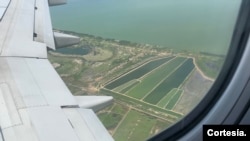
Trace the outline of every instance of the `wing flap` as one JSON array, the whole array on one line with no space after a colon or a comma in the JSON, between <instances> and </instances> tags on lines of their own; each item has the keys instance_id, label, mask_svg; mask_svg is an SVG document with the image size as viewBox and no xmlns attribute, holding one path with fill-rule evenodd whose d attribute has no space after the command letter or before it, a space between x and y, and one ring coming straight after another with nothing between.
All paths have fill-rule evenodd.
<instances>
[{"instance_id":1,"label":"wing flap","mask_svg":"<svg viewBox=\"0 0 250 141\"><path fill-rule=\"evenodd\" d=\"M15 1L17 0L12 0L7 10L6 11L4 18L0 23L0 29L1 33L0 38L0 42L1 56L12 56L29 57L33 57L46 58L47 57L46 46L47 45L39 43L33 41L34 31L34 20L35 0L21 0Z\"/></svg>"},{"instance_id":2,"label":"wing flap","mask_svg":"<svg viewBox=\"0 0 250 141\"><path fill-rule=\"evenodd\" d=\"M3 17L6 10L6 8L4 7L0 7L0 21L1 21Z\"/></svg>"},{"instance_id":3,"label":"wing flap","mask_svg":"<svg viewBox=\"0 0 250 141\"><path fill-rule=\"evenodd\" d=\"M51 21L50 13L49 12L48 1L46 0L38 0L37 2L36 0L35 21L35 29L36 37L34 38L36 42L37 41L43 43L45 43L47 47L52 48L50 49L55 49L55 45L52 28Z\"/></svg>"},{"instance_id":4,"label":"wing flap","mask_svg":"<svg viewBox=\"0 0 250 141\"><path fill-rule=\"evenodd\" d=\"M0 7L7 7L10 1L11 0L1 0L0 5Z\"/></svg>"},{"instance_id":5,"label":"wing flap","mask_svg":"<svg viewBox=\"0 0 250 141\"><path fill-rule=\"evenodd\" d=\"M63 109L70 122L71 123L74 130L78 136L81 141L111 141L113 140L111 136L99 120L93 111L94 110L88 109L84 109L80 108L74 109L70 108L67 108Z\"/></svg>"},{"instance_id":6,"label":"wing flap","mask_svg":"<svg viewBox=\"0 0 250 141\"><path fill-rule=\"evenodd\" d=\"M0 21L1 21L8 6L10 2L10 0L1 0L0 3Z\"/></svg>"},{"instance_id":7,"label":"wing flap","mask_svg":"<svg viewBox=\"0 0 250 141\"><path fill-rule=\"evenodd\" d=\"M7 84L5 83L1 83L0 86L0 125L2 129L14 126L22 123L19 117L19 114L16 108L15 103L13 99L12 95Z\"/></svg>"},{"instance_id":8,"label":"wing flap","mask_svg":"<svg viewBox=\"0 0 250 141\"><path fill-rule=\"evenodd\" d=\"M29 58L25 59L29 68L31 71L37 84L38 84L40 89L49 105L59 106L76 105L78 105L77 104L74 98L69 90L61 78L57 73L53 67L47 59L27 59Z\"/></svg>"},{"instance_id":9,"label":"wing flap","mask_svg":"<svg viewBox=\"0 0 250 141\"><path fill-rule=\"evenodd\" d=\"M17 58L10 57L6 58L1 58L6 61L5 65L9 66L8 70L2 71L0 70L3 74L11 73L12 78L8 78L4 81L9 82L13 89L17 89L19 95L23 100L25 104L25 107L35 106L52 105L56 106L75 105L77 104L74 98L62 80L53 67L47 59L23 58ZM12 80L15 82L11 83L8 81ZM3 81L6 78L2 78Z\"/></svg>"},{"instance_id":10,"label":"wing flap","mask_svg":"<svg viewBox=\"0 0 250 141\"><path fill-rule=\"evenodd\" d=\"M47 101L46 100L43 96L43 94L33 75L33 73L27 64L27 59L23 58L6 58L8 66L12 76L12 80L13 79L15 83L9 83L10 85L14 85L13 89L14 88L18 89L19 93L19 96L22 97L23 100L25 104L25 107L36 106L47 105ZM8 80L5 81L8 82ZM7 72L2 72L5 73Z\"/></svg>"},{"instance_id":11,"label":"wing flap","mask_svg":"<svg viewBox=\"0 0 250 141\"><path fill-rule=\"evenodd\" d=\"M22 120L22 124L21 124L4 129L2 129L2 130L4 141L39 141L37 134L36 134L32 124L30 120L30 116L26 109L20 109L19 112L19 114Z\"/></svg>"},{"instance_id":12,"label":"wing flap","mask_svg":"<svg viewBox=\"0 0 250 141\"><path fill-rule=\"evenodd\" d=\"M78 141L78 138L75 133L67 118L64 114L61 108L57 107L38 107L34 108L29 108L28 111L30 115L30 119L38 136L40 141Z\"/></svg>"}]
</instances>

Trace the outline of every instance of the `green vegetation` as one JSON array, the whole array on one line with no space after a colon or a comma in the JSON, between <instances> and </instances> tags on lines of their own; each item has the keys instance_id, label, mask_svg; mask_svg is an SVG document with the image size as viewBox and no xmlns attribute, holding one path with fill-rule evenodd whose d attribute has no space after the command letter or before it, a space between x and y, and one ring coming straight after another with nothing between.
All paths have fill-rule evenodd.
<instances>
[{"instance_id":1,"label":"green vegetation","mask_svg":"<svg viewBox=\"0 0 250 141\"><path fill-rule=\"evenodd\" d=\"M115 107L111 110L114 112L118 114L124 115L124 112L125 114L128 110L128 107L124 106L120 104L115 104Z\"/></svg>"},{"instance_id":2,"label":"green vegetation","mask_svg":"<svg viewBox=\"0 0 250 141\"><path fill-rule=\"evenodd\" d=\"M158 86L146 97L143 100L146 102L153 104L157 104L165 95L167 93L174 88L180 87L178 86L185 80L189 73L193 70L194 66L192 59L188 59L185 63L180 66L177 70L168 77Z\"/></svg>"},{"instance_id":3,"label":"green vegetation","mask_svg":"<svg viewBox=\"0 0 250 141\"><path fill-rule=\"evenodd\" d=\"M178 90L175 88L173 89L162 98L157 104L157 106L164 108L165 108L166 104L170 101L173 95L175 95Z\"/></svg>"},{"instance_id":4,"label":"green vegetation","mask_svg":"<svg viewBox=\"0 0 250 141\"><path fill-rule=\"evenodd\" d=\"M134 79L137 79L143 76L159 66L173 58L174 57L166 57L168 58L163 58L151 61L143 65L131 72L126 74L120 78L115 80L115 81L112 82L105 86L105 88L110 89L116 88L117 87L121 85Z\"/></svg>"},{"instance_id":5,"label":"green vegetation","mask_svg":"<svg viewBox=\"0 0 250 141\"><path fill-rule=\"evenodd\" d=\"M166 109L161 108L146 102L140 101L131 97L125 96L127 95L122 95L113 91L111 91L107 89L104 88L100 90L100 93L107 95L113 96L115 99L120 100L127 103L128 104L134 107L139 108L146 111L151 112L152 112L151 110L155 111L153 112L157 112L162 113L157 116L160 116L164 118L166 118L166 120L175 121L183 116L182 115L182 114L174 112L175 111L170 111Z\"/></svg>"},{"instance_id":6,"label":"green vegetation","mask_svg":"<svg viewBox=\"0 0 250 141\"><path fill-rule=\"evenodd\" d=\"M96 50L92 53L90 53L88 54L83 56L84 58L85 59L89 61L103 61L109 59L113 56L113 52L108 50L103 50L105 49L97 48L99 49L94 49Z\"/></svg>"},{"instance_id":7,"label":"green vegetation","mask_svg":"<svg viewBox=\"0 0 250 141\"><path fill-rule=\"evenodd\" d=\"M111 106L115 106L111 108L113 109L110 109L106 112L99 113L98 116L99 118L107 129L114 129L118 124L120 122L124 115L124 113L126 113L128 109L125 107L119 104L114 104Z\"/></svg>"},{"instance_id":8,"label":"green vegetation","mask_svg":"<svg viewBox=\"0 0 250 141\"><path fill-rule=\"evenodd\" d=\"M76 65L78 65L74 62L72 58L62 57L58 57L60 56L56 57L51 55L48 56L52 64L54 63L58 63L56 64L61 65L56 68L56 69L59 74L63 74L72 75L77 72L79 72L78 66L77 68Z\"/></svg>"},{"instance_id":9,"label":"green vegetation","mask_svg":"<svg viewBox=\"0 0 250 141\"><path fill-rule=\"evenodd\" d=\"M122 119L123 115L118 114L114 113L108 113L110 114L102 113L98 115L100 116L99 117L102 122L107 129L113 128L118 124L121 119Z\"/></svg>"},{"instance_id":10,"label":"green vegetation","mask_svg":"<svg viewBox=\"0 0 250 141\"><path fill-rule=\"evenodd\" d=\"M138 82L139 84L138 80L132 80L128 82L126 82L126 83L119 86L113 89L113 90L118 92L125 91L123 90L131 87L137 84Z\"/></svg>"},{"instance_id":11,"label":"green vegetation","mask_svg":"<svg viewBox=\"0 0 250 141\"><path fill-rule=\"evenodd\" d=\"M70 90L72 94L77 95L82 95L81 90L79 87L73 86L69 84L67 84L67 86ZM78 93L79 92L81 93Z\"/></svg>"},{"instance_id":12,"label":"green vegetation","mask_svg":"<svg viewBox=\"0 0 250 141\"><path fill-rule=\"evenodd\" d=\"M198 66L202 71L205 75L211 78L215 79L218 75L219 74L225 58L222 56L213 56L215 55L210 56L200 55L200 56L195 58L195 60Z\"/></svg>"},{"instance_id":13,"label":"green vegetation","mask_svg":"<svg viewBox=\"0 0 250 141\"><path fill-rule=\"evenodd\" d=\"M156 124L155 125L152 129L151 136L156 134L157 133L158 133L163 130L168 128L169 127L173 124L175 123L172 123L161 120L157 120Z\"/></svg>"},{"instance_id":14,"label":"green vegetation","mask_svg":"<svg viewBox=\"0 0 250 141\"><path fill-rule=\"evenodd\" d=\"M140 99L142 98L148 93L152 90L160 83L164 80L165 77L168 77L169 74L174 71L176 67L180 65L185 59L186 58L178 57L176 58L175 58L169 62L163 65L157 69L152 72L144 78L143 79L140 84L139 84L135 87L129 91L128 90L127 95L131 96L135 98Z\"/></svg>"},{"instance_id":15,"label":"green vegetation","mask_svg":"<svg viewBox=\"0 0 250 141\"><path fill-rule=\"evenodd\" d=\"M104 125L109 131L113 136L115 140L127 140L131 141L138 140L144 140L153 135L159 132L165 128L171 125L173 123L164 120L142 112L138 111L134 109L130 109L123 105L116 102L110 106L99 113L98 112L98 116ZM120 118L123 117L123 119Z\"/></svg>"},{"instance_id":16,"label":"green vegetation","mask_svg":"<svg viewBox=\"0 0 250 141\"><path fill-rule=\"evenodd\" d=\"M152 127L156 124L156 118L153 118L146 115L133 110L131 110L127 113L126 117L120 125L117 130L113 136L115 140L124 141L130 140L133 141L139 141L144 140L149 137Z\"/></svg>"},{"instance_id":17,"label":"green vegetation","mask_svg":"<svg viewBox=\"0 0 250 141\"><path fill-rule=\"evenodd\" d=\"M84 34L78 34L81 38L81 43L69 49L71 54L60 52L49 52L49 59L69 88L74 95L109 95L114 97L114 104L110 107L99 112L98 116L110 133L118 140L143 140L155 134L174 123L183 117L182 111L177 112L178 101L186 85L186 80L198 79L190 76L194 66L193 61L190 57L194 57L197 64L201 69L208 72L218 67L209 68L213 63L218 65L224 60L218 60L221 56L207 56L211 54L193 54L189 52L181 52L176 54L170 53L168 49L155 46L102 38ZM82 52L87 48L89 53ZM78 49L80 52L74 54ZM213 59L213 57L218 59Z\"/></svg>"},{"instance_id":18,"label":"green vegetation","mask_svg":"<svg viewBox=\"0 0 250 141\"><path fill-rule=\"evenodd\" d=\"M122 94L126 93L128 91L134 87L138 84L139 84L139 81L136 81L136 83L130 85L121 91Z\"/></svg>"},{"instance_id":19,"label":"green vegetation","mask_svg":"<svg viewBox=\"0 0 250 141\"><path fill-rule=\"evenodd\" d=\"M175 105L183 92L182 90L178 90L172 97L170 101L167 103L166 108L167 109L172 110Z\"/></svg>"}]
</instances>

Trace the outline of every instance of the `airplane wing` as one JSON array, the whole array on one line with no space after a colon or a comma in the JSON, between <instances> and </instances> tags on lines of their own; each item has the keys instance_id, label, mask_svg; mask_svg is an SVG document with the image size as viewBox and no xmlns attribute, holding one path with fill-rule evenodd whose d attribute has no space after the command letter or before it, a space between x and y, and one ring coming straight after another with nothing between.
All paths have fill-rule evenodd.
<instances>
[{"instance_id":1,"label":"airplane wing","mask_svg":"<svg viewBox=\"0 0 250 141\"><path fill-rule=\"evenodd\" d=\"M78 141L113 140L106 129L99 120L93 111L101 109L112 101L112 97L100 96L81 96L75 97L70 92L47 58L47 48L55 49L58 39L62 39L67 38L70 44L78 39L74 37L61 35L57 37L53 34L49 10L49 5L55 5L65 3L65 0L1 0L0 3L0 141ZM63 45L68 44L68 42L60 44Z\"/></svg>"}]
</instances>

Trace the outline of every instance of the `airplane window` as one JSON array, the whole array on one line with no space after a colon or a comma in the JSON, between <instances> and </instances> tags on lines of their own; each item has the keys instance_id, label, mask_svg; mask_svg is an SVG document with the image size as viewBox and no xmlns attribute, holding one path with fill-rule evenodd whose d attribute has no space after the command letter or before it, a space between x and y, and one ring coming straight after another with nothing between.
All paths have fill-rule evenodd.
<instances>
[{"instance_id":1,"label":"airplane window","mask_svg":"<svg viewBox=\"0 0 250 141\"><path fill-rule=\"evenodd\" d=\"M241 0L188 0L184 1L168 0L105 0L101 1L97 0L71 0L65 5L50 8L53 26L56 31L71 34L80 37L80 44L69 47L58 49L55 51L49 51L49 59L68 87L74 95L109 95L114 97L113 104L98 112L98 116L113 138L120 141L127 140L131 141L138 140L144 140L171 126L184 117L196 106L212 86L220 72L229 48L241 2Z\"/></svg>"}]
</instances>

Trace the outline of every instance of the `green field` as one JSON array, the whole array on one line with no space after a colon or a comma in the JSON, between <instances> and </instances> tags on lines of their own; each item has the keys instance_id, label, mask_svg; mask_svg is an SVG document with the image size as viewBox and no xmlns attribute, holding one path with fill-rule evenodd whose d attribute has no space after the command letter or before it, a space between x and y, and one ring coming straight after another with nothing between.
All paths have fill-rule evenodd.
<instances>
[{"instance_id":1,"label":"green field","mask_svg":"<svg viewBox=\"0 0 250 141\"><path fill-rule=\"evenodd\" d=\"M151 71L148 72L147 75L140 75L140 77L134 75L134 72L138 72L136 69L133 71L116 80L117 81L122 82L118 79L122 79L132 73L135 78L138 79L133 79L127 82L120 85L116 85L116 87L112 90L105 87L102 89L101 93L114 96L124 100L130 103L130 102L139 105L143 105L144 108L149 107L147 108L152 108L159 111L166 111L164 112L173 116L180 117L175 115L177 113L169 113L175 105L184 90L178 89L182 85L194 68L193 59L189 58L181 57L175 57L154 69L150 68Z\"/></svg>"},{"instance_id":2,"label":"green field","mask_svg":"<svg viewBox=\"0 0 250 141\"><path fill-rule=\"evenodd\" d=\"M117 79L114 81L106 85L105 88L109 89L113 89L117 87L134 79L137 79L141 77L154 69L158 67L164 63L168 61L174 57L166 57L168 58L163 58L151 61L143 65L131 72L126 74L118 79Z\"/></svg>"},{"instance_id":3,"label":"green field","mask_svg":"<svg viewBox=\"0 0 250 141\"><path fill-rule=\"evenodd\" d=\"M129 97L125 95L122 95L116 92L103 88L104 89L101 89L100 93L101 93L105 95L113 96L115 98L113 99L118 99L136 107L138 106L142 109L146 111L147 109L148 111L152 110L163 113L167 114L168 118L167 120L175 121L176 120L180 119L182 116L182 114L172 111L168 110L164 108L161 108L155 105L149 103L143 102L145 101L140 101L137 99ZM164 117L166 116L161 116Z\"/></svg>"},{"instance_id":4,"label":"green field","mask_svg":"<svg viewBox=\"0 0 250 141\"><path fill-rule=\"evenodd\" d=\"M132 88L131 90L127 92L127 95L131 96L138 99L141 99L156 86L165 78L163 77L167 77L170 73L174 71L176 67L177 67L186 59L184 58L178 57L163 65L159 68L156 70L155 70L145 77L141 82L142 83L137 84L137 86Z\"/></svg>"},{"instance_id":5,"label":"green field","mask_svg":"<svg viewBox=\"0 0 250 141\"><path fill-rule=\"evenodd\" d=\"M89 59L84 56L74 56L63 54L49 53L49 58L56 69L71 91L75 95L108 95L113 96L114 102L110 107L98 112L98 116L111 135L118 141L123 140L133 141L136 140L144 140L166 128L178 121L187 113L187 110L192 106L184 105L188 102L182 100L190 96L186 93L200 88L202 87L192 87L188 90L186 85L193 86L193 80L199 79L198 84L205 79L197 78L195 74L193 61L195 61L202 71L206 69L205 74L209 73L210 69L214 70L209 74L212 74L221 68L217 67L223 61L220 57L214 58L205 54L188 54L188 52L175 53L168 50L151 45L144 45L136 44L132 46L117 44L121 41L100 39L101 41L97 42L98 37L93 37L85 36L81 38L82 43L79 47L86 45L91 45L97 54L92 52L88 54ZM194 104L195 99L187 101ZM186 111L181 109L183 106ZM108 56L109 54L113 57ZM191 57L196 59L191 59Z\"/></svg>"},{"instance_id":6,"label":"green field","mask_svg":"<svg viewBox=\"0 0 250 141\"><path fill-rule=\"evenodd\" d=\"M164 96L157 104L157 106L164 108L165 108L166 104L170 101L173 95L175 95L178 90L175 88L173 89Z\"/></svg>"},{"instance_id":7,"label":"green field","mask_svg":"<svg viewBox=\"0 0 250 141\"><path fill-rule=\"evenodd\" d=\"M75 61L74 63L72 58L62 57L57 57L50 55L48 55L49 58L52 63L56 63L60 64L60 67L56 67L58 68L56 69L59 74L63 74L74 75L80 71L79 69L75 69L75 68L79 68L75 66L80 64L76 64Z\"/></svg>"},{"instance_id":8,"label":"green field","mask_svg":"<svg viewBox=\"0 0 250 141\"><path fill-rule=\"evenodd\" d=\"M113 104L105 110L108 112L97 113L99 118L107 129L114 129L122 119L124 115L128 110L128 108L119 104Z\"/></svg>"},{"instance_id":9,"label":"green field","mask_svg":"<svg viewBox=\"0 0 250 141\"><path fill-rule=\"evenodd\" d=\"M182 90L178 90L171 98L171 101L170 99L166 106L166 109L171 110L172 110L180 97L183 92Z\"/></svg>"},{"instance_id":10,"label":"green field","mask_svg":"<svg viewBox=\"0 0 250 141\"><path fill-rule=\"evenodd\" d=\"M217 76L219 75L221 68L223 65L225 57L219 56L200 56L196 58L196 62L198 66L202 71L205 75L211 78L216 79Z\"/></svg>"},{"instance_id":11,"label":"green field","mask_svg":"<svg viewBox=\"0 0 250 141\"><path fill-rule=\"evenodd\" d=\"M110 106L99 113L98 114L99 119L101 120L104 125L109 131L115 140L120 141L136 141L145 140L151 136L170 126L174 122L169 122L165 120L157 118L157 117L138 111L137 110L128 108L128 107L121 104L115 102L115 103Z\"/></svg>"},{"instance_id":12,"label":"green field","mask_svg":"<svg viewBox=\"0 0 250 141\"><path fill-rule=\"evenodd\" d=\"M136 86L139 82L140 81L135 81L138 83L135 83L127 87L120 92L123 93L123 94L130 90L132 88Z\"/></svg>"},{"instance_id":13,"label":"green field","mask_svg":"<svg viewBox=\"0 0 250 141\"><path fill-rule=\"evenodd\" d=\"M139 83L139 81L135 79L133 80L132 80L115 88L113 90L117 92L124 93L130 89L132 87L138 83Z\"/></svg>"},{"instance_id":14,"label":"green field","mask_svg":"<svg viewBox=\"0 0 250 141\"><path fill-rule=\"evenodd\" d=\"M113 136L115 140L124 141L129 141L127 140L134 141L139 141L147 139L152 133L153 128L155 129L158 121L157 118L150 116L147 115L134 110L130 110L127 114L125 118L117 129ZM165 129L167 126L165 122L165 124Z\"/></svg>"},{"instance_id":15,"label":"green field","mask_svg":"<svg viewBox=\"0 0 250 141\"><path fill-rule=\"evenodd\" d=\"M113 108L108 110L108 114L104 112L105 113L99 113L98 116L99 118L107 129L114 129L121 120L123 118L124 114L125 113L126 113L128 109L125 107L118 104L116 104L112 107Z\"/></svg>"},{"instance_id":16,"label":"green field","mask_svg":"<svg viewBox=\"0 0 250 141\"><path fill-rule=\"evenodd\" d=\"M117 131L113 136L115 140L119 139L120 141L135 140L143 140L148 137L149 134L151 129L155 123L156 122L155 119L151 119L146 116L143 114L141 114L133 110L131 110L126 116L126 117L117 130ZM135 133L139 133L140 137L139 135Z\"/></svg>"},{"instance_id":17,"label":"green field","mask_svg":"<svg viewBox=\"0 0 250 141\"><path fill-rule=\"evenodd\" d=\"M152 104L156 104L170 91L174 88L180 87L179 86L186 78L193 69L194 67L193 60L191 59L189 59L174 72L168 77L157 87L148 95L143 99L144 101Z\"/></svg>"}]
</instances>

